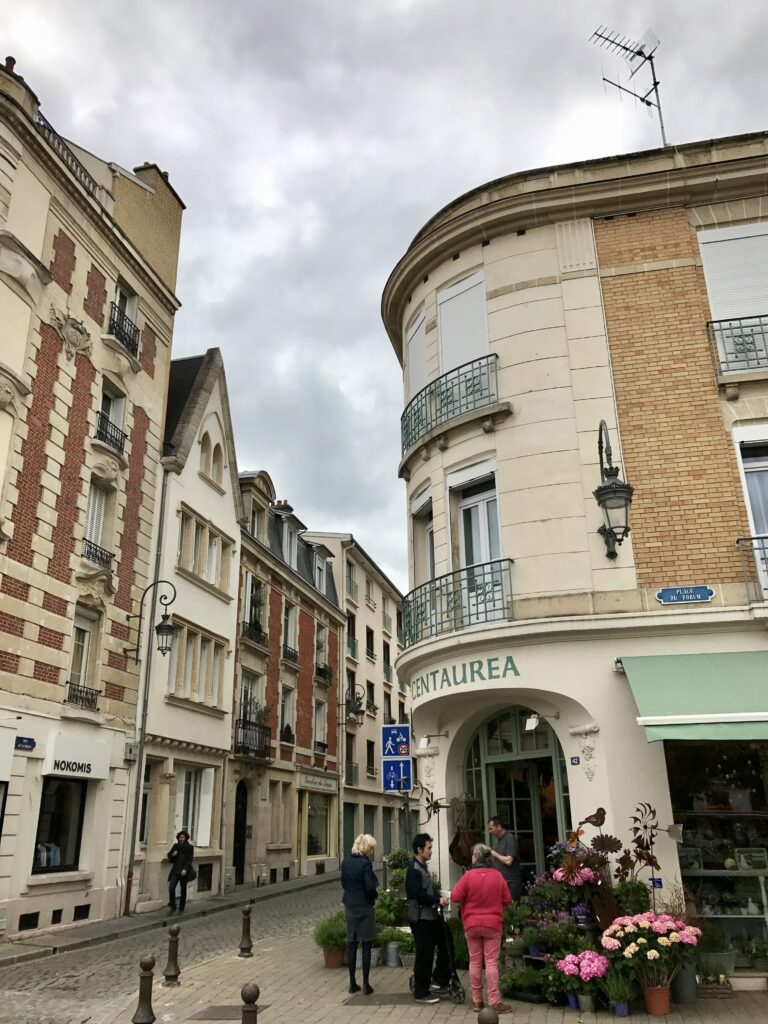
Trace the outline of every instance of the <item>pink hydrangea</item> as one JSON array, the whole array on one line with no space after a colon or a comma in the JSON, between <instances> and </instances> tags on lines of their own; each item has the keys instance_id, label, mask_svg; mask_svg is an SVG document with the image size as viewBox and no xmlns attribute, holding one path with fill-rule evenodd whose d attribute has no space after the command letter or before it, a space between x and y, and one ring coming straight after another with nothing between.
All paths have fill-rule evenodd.
<instances>
[{"instance_id":1,"label":"pink hydrangea","mask_svg":"<svg viewBox=\"0 0 768 1024\"><path fill-rule=\"evenodd\" d=\"M601 940L601 945L606 949L610 951L615 951L621 949L621 944L619 940L610 936L604 935Z\"/></svg>"}]
</instances>

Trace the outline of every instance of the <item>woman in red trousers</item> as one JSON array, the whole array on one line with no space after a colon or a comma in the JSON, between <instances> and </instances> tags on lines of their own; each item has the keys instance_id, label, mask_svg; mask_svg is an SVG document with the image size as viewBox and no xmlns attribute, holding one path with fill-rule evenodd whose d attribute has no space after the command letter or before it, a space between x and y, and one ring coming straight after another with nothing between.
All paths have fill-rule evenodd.
<instances>
[{"instance_id":1,"label":"woman in red trousers","mask_svg":"<svg viewBox=\"0 0 768 1024\"><path fill-rule=\"evenodd\" d=\"M485 965L488 1004L498 1013L508 1013L513 1007L501 1001L499 987L499 957L503 926L504 907L512 902L507 884L499 871L489 865L490 857L490 848L482 843L474 846L472 853L472 868L466 872L451 893L451 901L460 904L462 922L470 954L469 969L474 1011L483 1009L482 969Z\"/></svg>"}]
</instances>

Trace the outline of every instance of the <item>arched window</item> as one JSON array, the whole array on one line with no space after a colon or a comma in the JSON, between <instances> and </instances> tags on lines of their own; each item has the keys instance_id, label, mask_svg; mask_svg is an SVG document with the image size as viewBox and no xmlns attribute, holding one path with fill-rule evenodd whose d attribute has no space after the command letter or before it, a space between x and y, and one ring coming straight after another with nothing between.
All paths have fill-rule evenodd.
<instances>
[{"instance_id":1,"label":"arched window","mask_svg":"<svg viewBox=\"0 0 768 1024\"><path fill-rule=\"evenodd\" d=\"M203 436L200 443L200 471L209 477L211 474L211 441L207 431Z\"/></svg>"},{"instance_id":2,"label":"arched window","mask_svg":"<svg viewBox=\"0 0 768 1024\"><path fill-rule=\"evenodd\" d=\"M221 485L223 478L223 453L222 446L217 443L213 449L211 471L210 475L217 484Z\"/></svg>"}]
</instances>

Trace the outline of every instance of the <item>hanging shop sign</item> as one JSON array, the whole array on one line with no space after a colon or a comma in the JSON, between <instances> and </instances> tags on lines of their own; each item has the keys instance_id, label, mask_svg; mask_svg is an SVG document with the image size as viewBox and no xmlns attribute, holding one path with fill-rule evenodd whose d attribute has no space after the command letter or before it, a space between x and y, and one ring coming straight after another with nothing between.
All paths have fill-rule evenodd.
<instances>
[{"instance_id":1,"label":"hanging shop sign","mask_svg":"<svg viewBox=\"0 0 768 1024\"><path fill-rule=\"evenodd\" d=\"M506 680L510 677L519 677L520 673L512 655L500 655L462 662L434 670L415 677L410 681L413 700L458 688L480 683Z\"/></svg>"},{"instance_id":2,"label":"hanging shop sign","mask_svg":"<svg viewBox=\"0 0 768 1024\"><path fill-rule=\"evenodd\" d=\"M664 605L699 603L709 603L715 595L715 590L706 585L684 587L661 587L655 595L658 602Z\"/></svg>"},{"instance_id":3,"label":"hanging shop sign","mask_svg":"<svg viewBox=\"0 0 768 1024\"><path fill-rule=\"evenodd\" d=\"M88 742L79 737L58 734L51 743L44 763L43 774L88 779L105 779L109 777L110 759L110 749L107 744L96 742Z\"/></svg>"}]
</instances>

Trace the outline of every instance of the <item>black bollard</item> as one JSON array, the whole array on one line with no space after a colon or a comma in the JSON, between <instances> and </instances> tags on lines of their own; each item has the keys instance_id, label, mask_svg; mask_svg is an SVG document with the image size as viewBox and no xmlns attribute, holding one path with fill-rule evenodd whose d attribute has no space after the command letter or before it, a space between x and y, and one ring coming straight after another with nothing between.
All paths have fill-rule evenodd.
<instances>
[{"instance_id":1,"label":"black bollard","mask_svg":"<svg viewBox=\"0 0 768 1024\"><path fill-rule=\"evenodd\" d=\"M250 928L251 916L251 906L249 905L242 909L242 931L238 956L242 958L248 958L252 957L252 944Z\"/></svg>"},{"instance_id":2,"label":"black bollard","mask_svg":"<svg viewBox=\"0 0 768 1024\"><path fill-rule=\"evenodd\" d=\"M150 955L141 958L140 962L139 985L139 997L136 1011L131 1019L133 1024L154 1024L156 1018L152 1006L153 969L155 965L155 957Z\"/></svg>"},{"instance_id":3,"label":"black bollard","mask_svg":"<svg viewBox=\"0 0 768 1024\"><path fill-rule=\"evenodd\" d=\"M174 925L169 928L168 959L164 971L164 980L163 985L167 987L175 987L179 985L180 968L178 962L178 953L180 925Z\"/></svg>"},{"instance_id":4,"label":"black bollard","mask_svg":"<svg viewBox=\"0 0 768 1024\"><path fill-rule=\"evenodd\" d=\"M241 997L243 1004L241 1010L241 1024L257 1024L257 1015L258 1011L257 1002L260 994L260 990L258 985L254 983L246 983L241 990Z\"/></svg>"},{"instance_id":5,"label":"black bollard","mask_svg":"<svg viewBox=\"0 0 768 1024\"><path fill-rule=\"evenodd\" d=\"M486 1007L478 1013L478 1024L499 1024L499 1014L491 1007Z\"/></svg>"}]
</instances>

